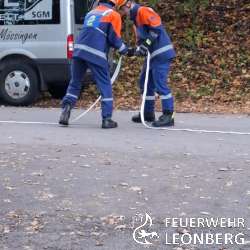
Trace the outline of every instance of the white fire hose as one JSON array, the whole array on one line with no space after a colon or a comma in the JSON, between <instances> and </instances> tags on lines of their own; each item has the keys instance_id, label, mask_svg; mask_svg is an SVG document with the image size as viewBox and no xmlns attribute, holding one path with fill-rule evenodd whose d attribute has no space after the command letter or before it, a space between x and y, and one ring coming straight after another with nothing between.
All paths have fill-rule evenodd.
<instances>
[{"instance_id":1,"label":"white fire hose","mask_svg":"<svg viewBox=\"0 0 250 250\"><path fill-rule=\"evenodd\" d=\"M162 130L177 131L182 131L195 132L212 133L227 134L246 135L250 135L250 133L248 132L241 132L215 131L204 130L188 129L187 128L181 129L170 128L162 127L156 127L148 126L145 122L144 117L143 113L144 114L145 101L147 89L148 82L148 78L150 66L150 54L148 50L147 61L147 65L145 81L144 86L144 90L142 98L142 102L140 111L141 115L141 119L143 124L146 128L158 130Z\"/></svg>"}]
</instances>

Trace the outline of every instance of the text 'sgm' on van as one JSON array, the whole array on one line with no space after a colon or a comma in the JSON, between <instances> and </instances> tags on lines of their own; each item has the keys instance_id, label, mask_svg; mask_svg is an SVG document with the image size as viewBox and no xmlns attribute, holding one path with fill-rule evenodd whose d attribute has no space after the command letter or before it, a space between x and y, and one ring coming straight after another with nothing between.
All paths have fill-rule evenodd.
<instances>
[{"instance_id":1,"label":"text 'sgm' on van","mask_svg":"<svg viewBox=\"0 0 250 250\"><path fill-rule=\"evenodd\" d=\"M85 16L92 8L96 7L98 1L94 0L0 0L0 98L5 103L12 105L28 105L34 102L38 97L40 92L49 91L52 96L57 98L61 98L65 95L67 87L71 78L71 63L74 44L83 25ZM89 69L83 79L83 86L95 82ZM108 59L112 73L116 66L113 56L113 49L109 50Z\"/></svg>"}]
</instances>

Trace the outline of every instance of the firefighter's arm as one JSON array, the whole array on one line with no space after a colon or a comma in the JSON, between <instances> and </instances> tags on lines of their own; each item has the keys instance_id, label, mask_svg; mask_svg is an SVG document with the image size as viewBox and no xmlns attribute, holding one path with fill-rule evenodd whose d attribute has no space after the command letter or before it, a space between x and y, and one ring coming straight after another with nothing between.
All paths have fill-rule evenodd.
<instances>
[{"instance_id":1,"label":"firefighter's arm","mask_svg":"<svg viewBox=\"0 0 250 250\"><path fill-rule=\"evenodd\" d=\"M145 42L144 46L150 46L158 37L161 33L162 31L161 24L161 20L158 14L155 13L152 9L145 7L141 7L138 11L139 21L140 19L140 25L144 25L149 29L147 37L144 42Z\"/></svg>"},{"instance_id":2,"label":"firefighter's arm","mask_svg":"<svg viewBox=\"0 0 250 250\"><path fill-rule=\"evenodd\" d=\"M137 37L136 27L137 26L133 25L133 28L135 40L136 44L139 40L138 35Z\"/></svg>"},{"instance_id":3,"label":"firefighter's arm","mask_svg":"<svg viewBox=\"0 0 250 250\"><path fill-rule=\"evenodd\" d=\"M115 50L117 50L120 55L122 55L126 53L128 49L125 43L122 42L121 35L121 29L122 23L120 15L116 12L114 12L112 17L110 21L111 25L108 36L109 42Z\"/></svg>"}]
</instances>

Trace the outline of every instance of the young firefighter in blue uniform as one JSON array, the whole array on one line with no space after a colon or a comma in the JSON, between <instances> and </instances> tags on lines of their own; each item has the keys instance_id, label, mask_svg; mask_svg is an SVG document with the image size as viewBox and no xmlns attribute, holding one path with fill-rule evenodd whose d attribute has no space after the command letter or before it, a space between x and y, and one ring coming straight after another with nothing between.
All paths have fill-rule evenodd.
<instances>
[{"instance_id":1,"label":"young firefighter in blue uniform","mask_svg":"<svg viewBox=\"0 0 250 250\"><path fill-rule=\"evenodd\" d=\"M120 14L113 10L116 5L116 0L99 0L98 6L86 15L83 27L76 42L74 49L72 63L72 70L71 68L72 77L66 94L62 102L62 114L58 123L64 125L69 125L70 110L74 107L81 92L81 83L83 76L88 68L90 69L93 75L101 94L102 120L102 128L114 128L118 126L116 122L111 119L113 111L113 101L112 88L110 76L110 69L108 63L107 57L110 47L112 47L118 51L121 55L127 52L127 46L122 42L120 32L122 24Z\"/></svg>"},{"instance_id":2,"label":"young firefighter in blue uniform","mask_svg":"<svg viewBox=\"0 0 250 250\"><path fill-rule=\"evenodd\" d=\"M167 83L167 79L170 68L171 59L176 57L175 51L158 15L150 8L141 6L132 0L117 0L117 8L125 15L130 16L130 20L132 20L136 29L136 33L139 45L137 54L146 58L148 50L150 53L150 66L144 113L144 120L148 122L153 122L152 125L156 127L174 126L174 100L170 88ZM155 104L155 89L157 92L161 100L163 113L156 122L154 112ZM145 58L139 80L139 83L141 94L143 93L147 63ZM141 122L141 113L132 117L132 122Z\"/></svg>"}]
</instances>

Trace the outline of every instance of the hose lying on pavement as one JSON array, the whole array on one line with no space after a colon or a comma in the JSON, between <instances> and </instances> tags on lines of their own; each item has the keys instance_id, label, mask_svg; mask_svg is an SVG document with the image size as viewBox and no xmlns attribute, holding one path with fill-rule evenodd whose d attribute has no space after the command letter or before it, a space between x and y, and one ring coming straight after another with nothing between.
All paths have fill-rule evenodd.
<instances>
[{"instance_id":1,"label":"hose lying on pavement","mask_svg":"<svg viewBox=\"0 0 250 250\"><path fill-rule=\"evenodd\" d=\"M46 122L31 122L15 121L0 121L0 123L8 123L25 124L41 124L58 125L58 123ZM121 65L122 57L122 55L119 60L118 64L114 73L111 79L112 86L117 77L119 73ZM100 95L96 101L95 101L91 107L79 116L69 123L73 123L78 120L86 114L97 104L101 97Z\"/></svg>"},{"instance_id":2,"label":"hose lying on pavement","mask_svg":"<svg viewBox=\"0 0 250 250\"><path fill-rule=\"evenodd\" d=\"M150 65L150 54L148 50L147 61L147 66L145 80L144 86L144 90L142 98L141 109L140 107L141 118L143 125L147 128L156 130L160 130L179 131L183 131L205 133L213 133L226 134L245 135L250 135L250 133L248 132L240 132L222 131L215 131L190 129L184 128L185 129L180 129L161 127L155 127L149 126L145 123L144 116L144 111L146 95L148 82L148 78Z\"/></svg>"}]
</instances>

